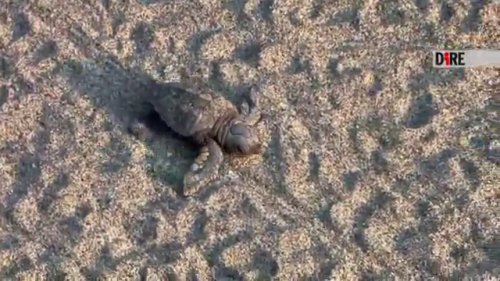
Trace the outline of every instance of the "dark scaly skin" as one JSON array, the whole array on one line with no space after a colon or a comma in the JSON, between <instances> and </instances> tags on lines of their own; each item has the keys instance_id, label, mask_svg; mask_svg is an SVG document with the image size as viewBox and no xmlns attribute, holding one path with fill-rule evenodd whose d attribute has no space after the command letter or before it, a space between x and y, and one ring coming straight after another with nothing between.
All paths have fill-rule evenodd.
<instances>
[{"instance_id":1,"label":"dark scaly skin","mask_svg":"<svg viewBox=\"0 0 500 281\"><path fill-rule=\"evenodd\" d=\"M208 138L213 138L217 130L216 126L221 126L228 120L238 117L238 112L232 103L220 95L214 93L207 89L197 89L181 88L181 85L176 83L159 85L158 91L154 92L149 101L160 115L163 121L176 132L183 136L192 138L198 144L202 146L206 145Z\"/></svg>"},{"instance_id":2,"label":"dark scaly skin","mask_svg":"<svg viewBox=\"0 0 500 281\"><path fill-rule=\"evenodd\" d=\"M242 116L233 104L222 96L207 89L190 89L176 83L160 84L157 91L153 93L149 101L161 118L169 127L182 136L190 138L201 147L200 153L184 177L184 195L191 195L197 192L201 186L206 185L215 178L224 158L222 148L228 152L241 155L256 154L261 152L261 146L259 138L252 128L260 119L260 112L258 108L256 92L253 87L247 101L241 105ZM134 130L144 132L144 126L136 122ZM148 135L146 132L141 134Z\"/></svg>"}]
</instances>

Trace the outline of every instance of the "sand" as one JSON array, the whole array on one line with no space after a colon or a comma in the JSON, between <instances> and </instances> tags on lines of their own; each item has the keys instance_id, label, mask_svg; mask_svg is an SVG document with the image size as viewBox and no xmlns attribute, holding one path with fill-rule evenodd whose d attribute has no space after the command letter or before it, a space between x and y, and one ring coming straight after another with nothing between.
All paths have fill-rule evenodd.
<instances>
[{"instance_id":1,"label":"sand","mask_svg":"<svg viewBox=\"0 0 500 281\"><path fill-rule=\"evenodd\" d=\"M247 0L203 1L118 0L40 1L7 1L0 6L0 276L1 280L437 280L487 279L500 276L500 205L498 136L493 126L498 118L500 78L499 68L433 69L430 50L472 48L499 49L499 6L491 1L409 1ZM250 84L258 85L265 121L261 131L266 150L262 155L241 159L228 156L216 180L191 199L180 196L183 175L196 156L197 149L159 129L152 142L143 142L126 131L127 120L144 112L140 102L148 90L148 79L176 81L184 77L198 77L236 104Z\"/></svg>"}]
</instances>

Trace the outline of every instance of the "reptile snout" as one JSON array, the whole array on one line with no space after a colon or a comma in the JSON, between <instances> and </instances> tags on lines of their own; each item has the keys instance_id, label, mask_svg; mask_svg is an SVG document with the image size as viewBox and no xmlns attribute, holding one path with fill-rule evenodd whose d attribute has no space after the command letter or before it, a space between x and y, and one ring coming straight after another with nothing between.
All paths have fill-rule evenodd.
<instances>
[{"instance_id":1,"label":"reptile snout","mask_svg":"<svg viewBox=\"0 0 500 281\"><path fill-rule=\"evenodd\" d=\"M258 135L255 129L243 123L236 123L231 126L226 141L227 148L232 152L244 155L253 154L259 154L262 150L262 145Z\"/></svg>"}]
</instances>

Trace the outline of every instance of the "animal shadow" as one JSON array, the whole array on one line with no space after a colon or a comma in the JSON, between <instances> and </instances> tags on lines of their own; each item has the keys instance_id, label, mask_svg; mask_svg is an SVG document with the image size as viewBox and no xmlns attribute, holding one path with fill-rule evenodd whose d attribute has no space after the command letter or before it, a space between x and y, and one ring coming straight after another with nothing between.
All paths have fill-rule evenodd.
<instances>
[{"instance_id":1,"label":"animal shadow","mask_svg":"<svg viewBox=\"0 0 500 281\"><path fill-rule=\"evenodd\" d=\"M91 60L78 61L70 60L60 63L61 73L75 93L80 94L91 100L96 108L103 108L109 113L111 122L117 125L125 135L134 136L130 130L132 120L139 120L152 134L154 138L150 141L143 141L147 148L145 163L149 176L169 186L180 195L182 191L182 182L183 176L196 156L198 150L183 138L176 134L164 124L158 114L153 113L149 104L145 102L146 96L154 91L161 91L161 85L150 76L136 69L125 68L118 62L112 58L105 58L105 62L98 65L95 61Z\"/></svg>"}]
</instances>

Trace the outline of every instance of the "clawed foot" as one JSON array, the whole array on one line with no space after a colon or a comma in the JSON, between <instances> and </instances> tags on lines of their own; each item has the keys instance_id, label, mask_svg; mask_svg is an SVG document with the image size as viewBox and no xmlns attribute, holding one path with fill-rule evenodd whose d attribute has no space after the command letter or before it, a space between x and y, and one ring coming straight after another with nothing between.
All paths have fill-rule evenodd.
<instances>
[{"instance_id":1,"label":"clawed foot","mask_svg":"<svg viewBox=\"0 0 500 281\"><path fill-rule=\"evenodd\" d=\"M257 90L255 86L252 86L250 92L246 98L241 104L240 107L241 114L244 120L248 125L253 126L258 123L261 119L262 117L261 112L259 108L259 102L258 97Z\"/></svg>"},{"instance_id":2,"label":"clawed foot","mask_svg":"<svg viewBox=\"0 0 500 281\"><path fill-rule=\"evenodd\" d=\"M204 146L201 150L198 156L194 162L191 166L189 171L184 177L184 195L187 196L193 195L199 191L199 189L206 185L213 180L214 180L217 175L218 170L222 163L223 159L223 153L221 149L217 143L213 140L209 140L208 145Z\"/></svg>"}]
</instances>

